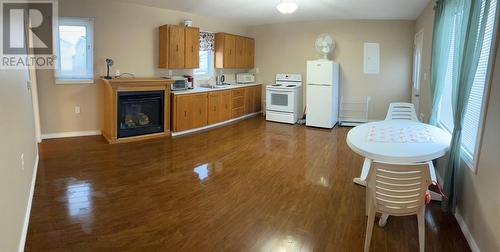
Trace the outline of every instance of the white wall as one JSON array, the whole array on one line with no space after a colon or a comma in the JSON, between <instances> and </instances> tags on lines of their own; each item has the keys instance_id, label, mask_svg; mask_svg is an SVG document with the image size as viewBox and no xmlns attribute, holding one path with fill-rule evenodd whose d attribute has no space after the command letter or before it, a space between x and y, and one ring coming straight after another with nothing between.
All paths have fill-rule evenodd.
<instances>
[{"instance_id":1,"label":"white wall","mask_svg":"<svg viewBox=\"0 0 500 252\"><path fill-rule=\"evenodd\" d=\"M247 35L246 27L224 19L200 16L184 12L163 9L128 3L123 1L105 0L60 0L59 5L59 16L66 17L88 17L94 19L94 70L97 76L105 75L105 59L110 58L114 59L115 64L112 68L111 73L119 69L121 73L128 72L140 77L165 76L169 74L167 70L157 68L158 56L158 27L165 24L179 24L186 18L193 19L193 26L200 27L201 31L220 32L226 32L241 35ZM91 131L100 130L102 121L102 91L97 78L94 84L78 84L56 85L53 70L38 70L38 77L41 125L42 134L82 131ZM81 114L74 114L74 106L81 106ZM185 71L175 71L180 74ZM225 71L229 73L234 73L234 71Z\"/></svg>"},{"instance_id":2,"label":"white wall","mask_svg":"<svg viewBox=\"0 0 500 252\"><path fill-rule=\"evenodd\" d=\"M257 80L265 84L274 83L276 73L299 73L306 77L306 60L318 59L322 56L316 51L314 44L318 35L322 33L329 33L336 41L336 47L331 58L340 64L340 94L349 97L359 97L368 96L372 97L370 120L384 119L390 102L410 102L411 88L410 89L414 27L415 22L402 20L329 20L331 21L300 22L263 25L251 27L250 31L256 42L256 66L259 70ZM380 74L374 75L363 74L363 42L375 42L380 43ZM307 91L304 86L304 102Z\"/></svg>"},{"instance_id":3,"label":"white wall","mask_svg":"<svg viewBox=\"0 0 500 252\"><path fill-rule=\"evenodd\" d=\"M31 99L31 94L27 88L27 81L29 77L27 70L0 70L0 171L0 251L17 251L23 236L27 208L30 197L30 190L35 170L34 168L37 157L37 147L35 137L33 110ZM24 165L20 156L23 155Z\"/></svg>"}]
</instances>

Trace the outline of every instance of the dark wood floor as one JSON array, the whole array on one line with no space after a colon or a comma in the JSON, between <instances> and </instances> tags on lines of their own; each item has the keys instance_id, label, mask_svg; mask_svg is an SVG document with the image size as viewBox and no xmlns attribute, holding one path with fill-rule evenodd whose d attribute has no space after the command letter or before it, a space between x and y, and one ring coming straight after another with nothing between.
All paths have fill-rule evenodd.
<instances>
[{"instance_id":1,"label":"dark wood floor","mask_svg":"<svg viewBox=\"0 0 500 252\"><path fill-rule=\"evenodd\" d=\"M145 251L362 251L366 222L364 211L365 189L352 183L352 178L359 174L363 159L348 148L345 141L349 127L324 130L267 122L257 117L222 128L189 136L109 146L101 136L46 140L40 146L40 161L26 247L26 251L122 251L126 250ZM430 204L426 213L426 251L471 251L452 214L441 212L439 204ZM385 228L375 227L370 251L418 251L418 238L416 217L391 217Z\"/></svg>"}]
</instances>

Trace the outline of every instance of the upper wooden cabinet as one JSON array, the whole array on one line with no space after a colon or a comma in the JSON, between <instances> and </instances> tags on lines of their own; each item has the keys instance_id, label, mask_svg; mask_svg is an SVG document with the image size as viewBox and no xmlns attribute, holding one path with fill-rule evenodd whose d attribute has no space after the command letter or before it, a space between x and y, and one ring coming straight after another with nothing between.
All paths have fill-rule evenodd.
<instances>
[{"instance_id":1,"label":"upper wooden cabinet","mask_svg":"<svg viewBox=\"0 0 500 252\"><path fill-rule=\"evenodd\" d=\"M185 68L198 68L199 66L199 55L200 37L200 33L199 28L189 27L185 27Z\"/></svg>"},{"instance_id":2,"label":"upper wooden cabinet","mask_svg":"<svg viewBox=\"0 0 500 252\"><path fill-rule=\"evenodd\" d=\"M254 67L254 39L225 33L217 33L215 37L215 68L245 68L249 69Z\"/></svg>"},{"instance_id":3,"label":"upper wooden cabinet","mask_svg":"<svg viewBox=\"0 0 500 252\"><path fill-rule=\"evenodd\" d=\"M159 28L159 62L158 64L159 68L177 69L194 68L199 68L199 28L193 27L188 27L173 25L164 25Z\"/></svg>"}]
</instances>

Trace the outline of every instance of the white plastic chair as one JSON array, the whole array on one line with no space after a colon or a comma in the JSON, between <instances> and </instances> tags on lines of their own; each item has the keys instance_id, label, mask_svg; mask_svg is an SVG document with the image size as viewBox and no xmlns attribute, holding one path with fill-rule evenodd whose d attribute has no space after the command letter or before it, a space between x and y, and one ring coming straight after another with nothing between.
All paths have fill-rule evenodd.
<instances>
[{"instance_id":1,"label":"white plastic chair","mask_svg":"<svg viewBox=\"0 0 500 252\"><path fill-rule=\"evenodd\" d=\"M391 103L388 110L385 120L407 120L418 121L418 120L414 106L412 103Z\"/></svg>"},{"instance_id":2,"label":"white plastic chair","mask_svg":"<svg viewBox=\"0 0 500 252\"><path fill-rule=\"evenodd\" d=\"M377 212L387 215L403 216L410 215L417 215L418 225L420 251L423 252L425 244L425 194L429 185L431 184L431 178L427 163L409 164L390 164L373 161L368 175L367 184L366 203L368 214L367 226L364 249L365 252L369 251L374 222L375 214Z\"/></svg>"}]
</instances>

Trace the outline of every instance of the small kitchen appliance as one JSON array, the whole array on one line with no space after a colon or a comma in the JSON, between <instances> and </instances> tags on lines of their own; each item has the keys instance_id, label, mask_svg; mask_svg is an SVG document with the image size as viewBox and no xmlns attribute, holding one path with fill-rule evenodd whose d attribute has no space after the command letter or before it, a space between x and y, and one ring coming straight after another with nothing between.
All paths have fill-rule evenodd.
<instances>
[{"instance_id":1,"label":"small kitchen appliance","mask_svg":"<svg viewBox=\"0 0 500 252\"><path fill-rule=\"evenodd\" d=\"M188 83L188 79L183 76L173 76L172 79L174 81L171 85L171 89L172 91L187 90L189 87Z\"/></svg>"},{"instance_id":2,"label":"small kitchen appliance","mask_svg":"<svg viewBox=\"0 0 500 252\"><path fill-rule=\"evenodd\" d=\"M218 74L216 77L216 85L223 85L225 81L225 76L222 74Z\"/></svg>"},{"instance_id":3,"label":"small kitchen appliance","mask_svg":"<svg viewBox=\"0 0 500 252\"><path fill-rule=\"evenodd\" d=\"M300 74L276 74L276 84L267 85L266 90L266 120L270 121L294 124L299 120L302 109L302 78Z\"/></svg>"},{"instance_id":4,"label":"small kitchen appliance","mask_svg":"<svg viewBox=\"0 0 500 252\"><path fill-rule=\"evenodd\" d=\"M193 89L194 87L194 77L190 75L184 75L184 78L186 78L188 83L187 84L189 85L187 85L189 89Z\"/></svg>"},{"instance_id":5,"label":"small kitchen appliance","mask_svg":"<svg viewBox=\"0 0 500 252\"><path fill-rule=\"evenodd\" d=\"M255 82L255 76L253 74L249 73L239 73L237 74L236 75L236 82L240 84L256 83Z\"/></svg>"}]
</instances>

